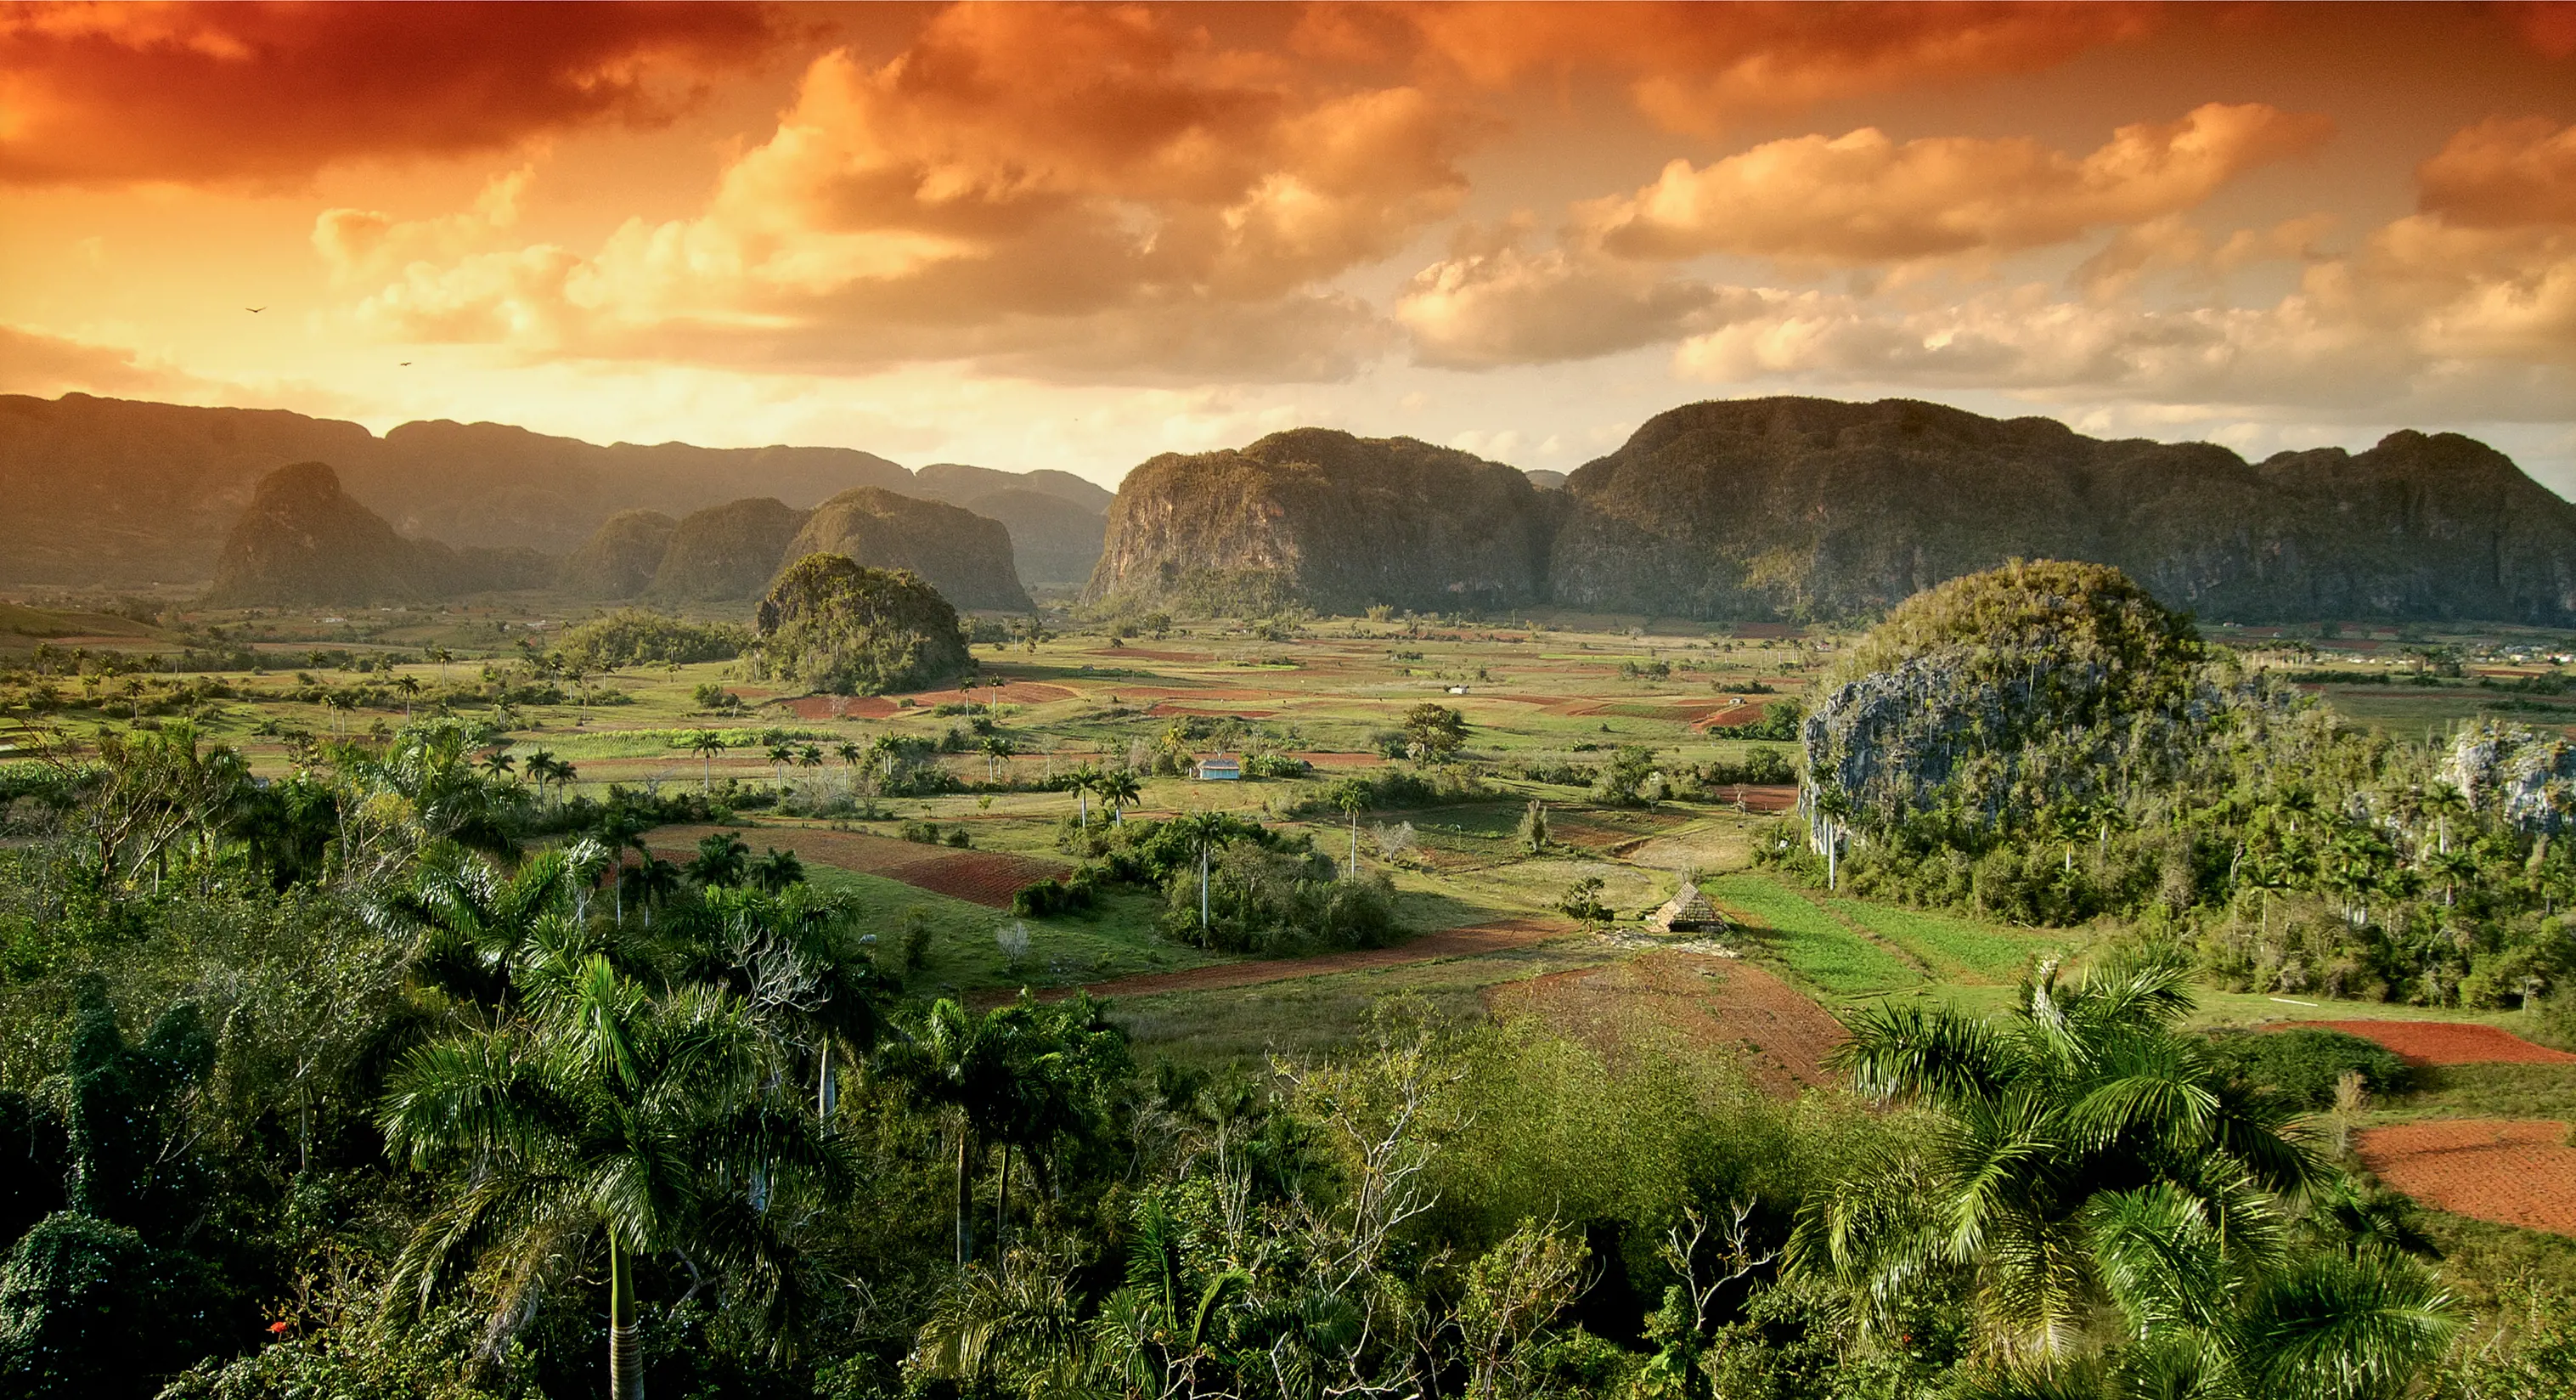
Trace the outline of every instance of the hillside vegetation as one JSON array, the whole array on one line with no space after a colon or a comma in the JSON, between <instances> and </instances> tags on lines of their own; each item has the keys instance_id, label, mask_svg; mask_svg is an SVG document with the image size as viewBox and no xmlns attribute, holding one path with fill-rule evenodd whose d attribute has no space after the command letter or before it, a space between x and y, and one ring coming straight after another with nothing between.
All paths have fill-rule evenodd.
<instances>
[{"instance_id":1,"label":"hillside vegetation","mask_svg":"<svg viewBox=\"0 0 2576 1400\"><path fill-rule=\"evenodd\" d=\"M1655 416L1616 451L1575 471L1561 490L1538 491L1528 477L1422 444L1313 430L1276 434L1240 451L1157 458L1137 468L1125 482L1089 597L1230 611L1255 596L1332 611L1368 606L1510 608L1545 602L1591 611L1729 620L1832 620L1873 616L1942 581L2025 557L2083 560L2117 566L2166 603L2211 620L2478 619L2546 625L2576 624L2576 509L2481 443L2452 434L2395 433L2362 454L2327 448L2249 463L2215 444L2092 440L2050 419L1997 420L1925 402L1772 398L1693 404Z\"/></svg>"}]
</instances>

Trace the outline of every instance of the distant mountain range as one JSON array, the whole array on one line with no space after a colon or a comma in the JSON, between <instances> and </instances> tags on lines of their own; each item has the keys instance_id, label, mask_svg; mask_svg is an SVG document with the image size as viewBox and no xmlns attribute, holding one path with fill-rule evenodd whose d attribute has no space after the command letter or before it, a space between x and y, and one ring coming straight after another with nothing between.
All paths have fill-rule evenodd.
<instances>
[{"instance_id":1,"label":"distant mountain range","mask_svg":"<svg viewBox=\"0 0 2576 1400\"><path fill-rule=\"evenodd\" d=\"M201 408L69 394L54 400L0 394L0 498L11 505L0 521L0 582L123 586L204 581L214 575L227 533L251 503L261 478L278 467L307 461L329 464L347 495L382 517L398 534L460 548L529 549L548 556L571 556L620 512L649 511L671 518L745 497L770 497L804 509L852 488L875 487L990 514L1011 530L1021 575L1035 583L1078 584L1089 575L1111 493L1064 472L1011 473L944 463L916 474L875 454L844 448L710 449L681 444L603 446L492 423L410 422L378 437L360 425L276 410Z\"/></svg>"},{"instance_id":2,"label":"distant mountain range","mask_svg":"<svg viewBox=\"0 0 2576 1400\"><path fill-rule=\"evenodd\" d=\"M348 602L418 598L541 583L598 599L749 600L798 555L818 548L921 573L959 608L1026 609L1025 582L1084 585L1092 602L1202 610L1515 608L1542 604L1713 620L1831 619L1875 613L1932 584L2022 557L2115 564L2171 605L2213 620L2486 620L2576 627L2576 506L2538 485L2502 454L2459 434L2393 433L2369 450L2284 453L2254 464L2215 444L2093 440L2045 417L1998 420L1922 402L1768 398L1689 404L1653 418L1617 450L1560 479L1412 440L1297 428L1230 450L1150 459L1111 493L1073 475L937 464L915 471L853 449L600 446L488 424L410 423L379 438L357 425L274 411L194 408L73 396L0 398L0 583L128 584L214 579L218 602Z\"/></svg>"},{"instance_id":3,"label":"distant mountain range","mask_svg":"<svg viewBox=\"0 0 2576 1400\"><path fill-rule=\"evenodd\" d=\"M1505 608L1550 603L1591 610L1730 620L1844 617L1877 612L1930 585L2020 557L2083 560L2118 565L2168 604L2213 620L2468 619L2576 626L2576 509L2483 443L2453 434L2394 433L2369 450L2284 453L2254 464L2215 444L2093 440L2044 417L2004 421L1922 402L1769 398L1692 404L1660 415L1554 490L1506 466L1416 442L1309 429L1277 434L1239 450L1153 458L1122 483L1088 599L1183 607L1293 602L1315 607Z\"/></svg>"}]
</instances>

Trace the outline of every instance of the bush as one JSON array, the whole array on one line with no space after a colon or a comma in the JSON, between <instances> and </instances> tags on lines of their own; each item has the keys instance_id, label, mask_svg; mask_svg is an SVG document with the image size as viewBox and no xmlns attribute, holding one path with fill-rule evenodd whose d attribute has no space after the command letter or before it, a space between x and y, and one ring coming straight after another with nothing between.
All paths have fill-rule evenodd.
<instances>
[{"instance_id":1,"label":"bush","mask_svg":"<svg viewBox=\"0 0 2576 1400\"><path fill-rule=\"evenodd\" d=\"M1048 917L1092 909L1097 900L1096 873L1092 867L1084 866L1066 880L1043 880L1023 888L1014 895L1010 911L1021 917Z\"/></svg>"},{"instance_id":2,"label":"bush","mask_svg":"<svg viewBox=\"0 0 2576 1400\"><path fill-rule=\"evenodd\" d=\"M698 624L639 609L624 609L578 625L564 633L550 653L559 664L603 671L652 663L686 664L736 658L749 644L752 636L744 627L724 623Z\"/></svg>"},{"instance_id":3,"label":"bush","mask_svg":"<svg viewBox=\"0 0 2576 1400\"><path fill-rule=\"evenodd\" d=\"M954 607L912 571L864 568L844 555L815 554L790 565L759 606L756 673L842 695L910 689L969 670L973 665Z\"/></svg>"},{"instance_id":4,"label":"bush","mask_svg":"<svg viewBox=\"0 0 2576 1400\"><path fill-rule=\"evenodd\" d=\"M2414 1083L2414 1071L2398 1055L2372 1041L2340 1031L2322 1028L2302 1028L2267 1032L2217 1030L2208 1037L2218 1058L2233 1077L2302 1109L2321 1110L2333 1105L2336 1080L2347 1071L2357 1071L2375 1096L2403 1092Z\"/></svg>"}]
</instances>

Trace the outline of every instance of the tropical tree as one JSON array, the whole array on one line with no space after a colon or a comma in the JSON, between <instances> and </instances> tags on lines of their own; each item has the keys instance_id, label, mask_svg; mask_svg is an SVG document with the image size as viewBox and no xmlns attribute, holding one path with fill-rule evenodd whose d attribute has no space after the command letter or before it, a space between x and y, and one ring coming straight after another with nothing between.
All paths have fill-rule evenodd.
<instances>
[{"instance_id":1,"label":"tropical tree","mask_svg":"<svg viewBox=\"0 0 2576 1400\"><path fill-rule=\"evenodd\" d=\"M794 745L781 741L771 743L766 752L767 759L773 763L777 789L784 792L784 768L797 761L798 755Z\"/></svg>"},{"instance_id":2,"label":"tropical tree","mask_svg":"<svg viewBox=\"0 0 2576 1400\"><path fill-rule=\"evenodd\" d=\"M749 862L744 876L750 885L771 895L783 893L789 887L803 883L806 877L800 857L793 851L770 847L762 857Z\"/></svg>"},{"instance_id":3,"label":"tropical tree","mask_svg":"<svg viewBox=\"0 0 2576 1400\"><path fill-rule=\"evenodd\" d=\"M409 886L367 907L371 925L409 940L404 963L413 978L480 1012L486 1025L510 1009L520 969L547 949L586 949L592 945L579 917L578 894L607 862L607 848L585 837L566 846L534 854L506 873L490 861L472 858L423 868Z\"/></svg>"},{"instance_id":4,"label":"tropical tree","mask_svg":"<svg viewBox=\"0 0 2576 1400\"><path fill-rule=\"evenodd\" d=\"M838 743L834 750L835 754L854 774L867 751L854 741L845 740Z\"/></svg>"},{"instance_id":5,"label":"tropical tree","mask_svg":"<svg viewBox=\"0 0 2576 1400\"><path fill-rule=\"evenodd\" d=\"M1077 794L1081 826L1088 828L1088 795L1099 787L1103 775L1096 765L1085 763L1066 776L1069 788Z\"/></svg>"},{"instance_id":6,"label":"tropical tree","mask_svg":"<svg viewBox=\"0 0 2576 1400\"><path fill-rule=\"evenodd\" d=\"M1200 810L1188 813L1175 819L1178 829L1196 850L1199 862L1199 926L1203 936L1210 925L1209 898L1209 870L1212 851L1224 838L1228 822L1222 814L1211 810Z\"/></svg>"},{"instance_id":7,"label":"tropical tree","mask_svg":"<svg viewBox=\"0 0 2576 1400\"><path fill-rule=\"evenodd\" d=\"M2301 1254L2292 1243L2295 1212L2331 1173L2292 1130L2294 1110L2229 1078L2203 1040L2175 1029L2190 1010L2188 956L2165 948L2109 951L2075 987L2062 986L2051 963L2026 982L2007 1021L1979 1021L1949 1008L1881 1007L1859 1012L1837 1061L1864 1095L1924 1112L1927 1127L1886 1148L1865 1169L1807 1206L1792 1244L1803 1264L1848 1291L1865 1332L1884 1336L1911 1301L1955 1298L1964 1305L1991 1395L2100 1394L2108 1368L2125 1394L2393 1396L2443 1350L2454 1327L2447 1299L2413 1263L2361 1246Z\"/></svg>"},{"instance_id":8,"label":"tropical tree","mask_svg":"<svg viewBox=\"0 0 2576 1400\"><path fill-rule=\"evenodd\" d=\"M988 782L998 777L998 764L1017 753L1017 744L1007 736L995 734L986 736L981 740L980 747L988 762Z\"/></svg>"},{"instance_id":9,"label":"tropical tree","mask_svg":"<svg viewBox=\"0 0 2576 1400\"><path fill-rule=\"evenodd\" d=\"M1140 775L1131 768L1119 768L1103 775L1099 782L1098 791L1113 812L1113 822L1123 826L1123 809L1138 804L1144 787Z\"/></svg>"},{"instance_id":10,"label":"tropical tree","mask_svg":"<svg viewBox=\"0 0 2576 1400\"><path fill-rule=\"evenodd\" d=\"M686 742L687 748L701 757L704 765L702 776L702 792L711 792L712 758L728 746L723 737L713 730L698 730L689 735Z\"/></svg>"},{"instance_id":11,"label":"tropical tree","mask_svg":"<svg viewBox=\"0 0 2576 1400\"><path fill-rule=\"evenodd\" d=\"M884 1071L907 1085L921 1100L940 1107L949 1121L955 1164L954 1260L961 1269L973 1258L972 1163L976 1144L1002 1127L1015 1107L1004 1036L987 1015L979 1015L944 997L933 1005L910 1035L890 1048L883 1058Z\"/></svg>"},{"instance_id":12,"label":"tropical tree","mask_svg":"<svg viewBox=\"0 0 2576 1400\"><path fill-rule=\"evenodd\" d=\"M470 1257L495 1290L495 1332L505 1332L539 1291L572 1284L596 1262L604 1262L608 1295L609 1389L614 1400L639 1400L643 1393L635 1268L638 1260L666 1253L690 1261L770 1265L780 1251L771 1207L783 1194L827 1194L847 1177L834 1144L796 1103L765 1092L772 1066L763 1040L735 997L712 988L684 987L656 996L593 954L531 966L519 976L529 1013L495 1035L478 1035L417 1048L398 1064L378 1118L390 1154L414 1167L453 1177L451 1192L423 1221L397 1261L394 1278L426 1307L457 1261ZM747 1278L774 1277L774 1268L745 1268Z\"/></svg>"},{"instance_id":13,"label":"tropical tree","mask_svg":"<svg viewBox=\"0 0 2576 1400\"><path fill-rule=\"evenodd\" d=\"M1357 816L1369 807L1371 795L1366 786L1355 779L1346 779L1335 785L1330 795L1335 807L1347 816L1349 841L1348 872L1350 878L1357 879Z\"/></svg>"},{"instance_id":14,"label":"tropical tree","mask_svg":"<svg viewBox=\"0 0 2576 1400\"><path fill-rule=\"evenodd\" d=\"M416 676L404 674L397 677L393 685L405 698L405 719L407 724L412 716L412 701L422 690L422 684Z\"/></svg>"}]
</instances>

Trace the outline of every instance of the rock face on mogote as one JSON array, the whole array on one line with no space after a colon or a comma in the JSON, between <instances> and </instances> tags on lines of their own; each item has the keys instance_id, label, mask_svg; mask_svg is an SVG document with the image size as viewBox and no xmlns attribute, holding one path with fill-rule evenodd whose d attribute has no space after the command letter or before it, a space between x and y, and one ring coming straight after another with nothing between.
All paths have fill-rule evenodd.
<instances>
[{"instance_id":1,"label":"rock face on mogote","mask_svg":"<svg viewBox=\"0 0 2576 1400\"><path fill-rule=\"evenodd\" d=\"M2475 619L2565 625L2576 618L2576 508L2533 481L2504 456L2467 437L2397 432L2359 455L2331 449L2275 456L2255 465L2214 444L2091 440L2050 419L1997 420L1921 402L1774 398L1688 405L1651 419L1621 449L1574 472L1566 488L1575 501L1550 557L1554 601L1575 607L1721 618L1829 617L1878 611L1940 581L2018 558L2080 559L2119 566L2165 603L2209 619L2262 621L2322 618Z\"/></svg>"},{"instance_id":2,"label":"rock face on mogote","mask_svg":"<svg viewBox=\"0 0 2576 1400\"><path fill-rule=\"evenodd\" d=\"M336 605L422 601L482 590L538 586L550 580L551 564L530 550L457 550L437 541L408 538L344 492L334 468L318 461L279 467L261 479L249 503L229 533L217 562L216 580L204 600L207 606Z\"/></svg>"},{"instance_id":3,"label":"rock face on mogote","mask_svg":"<svg viewBox=\"0 0 2576 1400\"><path fill-rule=\"evenodd\" d=\"M1335 430L1300 429L1271 435L1240 450L1155 457L1128 475L1110 511L1107 543L1084 596L1202 608L1252 609L1298 602L1321 610L1355 610L1377 603L1424 609L1511 607L1544 600L1553 501L1514 468L1407 438L1365 439Z\"/></svg>"},{"instance_id":4,"label":"rock face on mogote","mask_svg":"<svg viewBox=\"0 0 2576 1400\"><path fill-rule=\"evenodd\" d=\"M678 522L649 589L650 596L667 600L716 601L753 598L761 595L780 568L788 547L810 515L770 498L748 498L692 512Z\"/></svg>"},{"instance_id":5,"label":"rock face on mogote","mask_svg":"<svg viewBox=\"0 0 2576 1400\"><path fill-rule=\"evenodd\" d=\"M1014 568L1012 535L1004 525L954 505L916 499L873 487L862 487L833 496L815 509L786 549L785 558L792 561L816 554L846 555L868 569L909 570L922 577L955 607L1027 610L1033 606Z\"/></svg>"},{"instance_id":6,"label":"rock face on mogote","mask_svg":"<svg viewBox=\"0 0 2576 1400\"><path fill-rule=\"evenodd\" d=\"M651 586L679 524L672 516L649 510L627 510L611 517L561 565L557 581L565 590L589 598L620 599L638 597Z\"/></svg>"}]
</instances>

